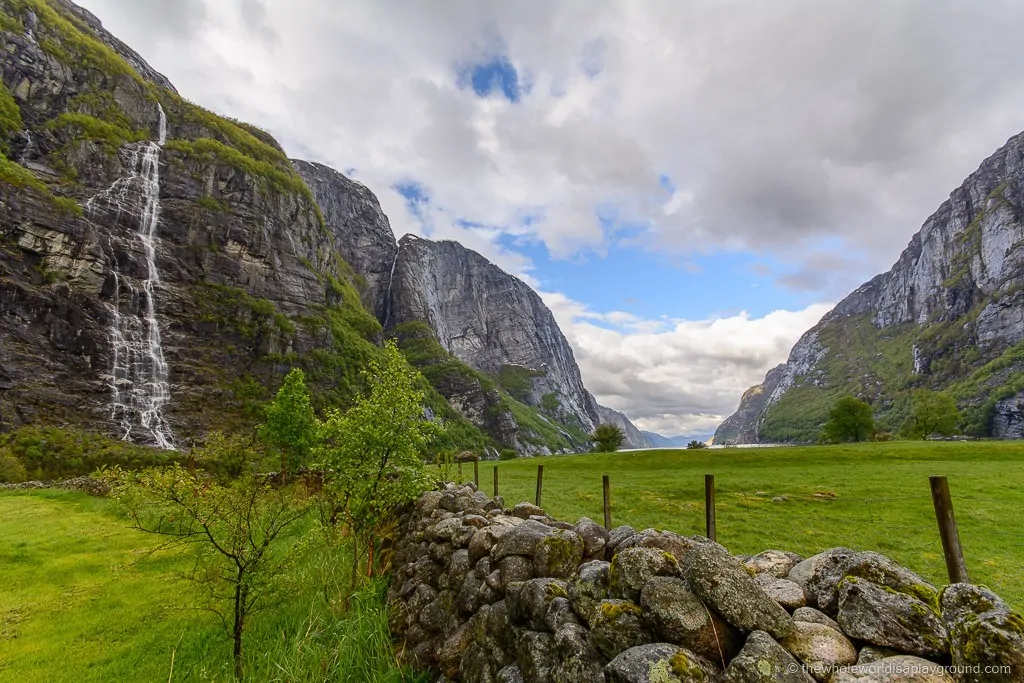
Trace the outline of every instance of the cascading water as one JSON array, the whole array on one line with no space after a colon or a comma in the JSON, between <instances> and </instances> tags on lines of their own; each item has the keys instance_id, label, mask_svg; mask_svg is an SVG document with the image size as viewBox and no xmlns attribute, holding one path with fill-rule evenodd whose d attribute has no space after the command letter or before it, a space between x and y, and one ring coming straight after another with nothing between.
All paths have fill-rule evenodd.
<instances>
[{"instance_id":1,"label":"cascading water","mask_svg":"<svg viewBox=\"0 0 1024 683\"><path fill-rule=\"evenodd\" d=\"M95 217L99 199L113 212L115 221L124 213L138 222L135 235L142 244L146 267L146 277L136 287L130 278L121 274L115 257L113 268L114 283L113 314L110 335L113 351L113 365L110 378L112 419L118 424L123 440L132 441L137 436L161 448L174 449L173 436L162 410L170 401L167 364L164 356L155 300L155 289L160 280L156 262L156 235L161 211L159 168L161 151L166 139L166 116L159 106L159 133L157 142L144 142L124 148L131 174L118 180L109 188L86 203L90 217Z\"/></svg>"},{"instance_id":2,"label":"cascading water","mask_svg":"<svg viewBox=\"0 0 1024 683\"><path fill-rule=\"evenodd\" d=\"M394 274L400 254L401 244L399 243L389 276L387 291L385 306L385 317L383 325L386 329L390 321L392 302L391 296Z\"/></svg>"}]
</instances>

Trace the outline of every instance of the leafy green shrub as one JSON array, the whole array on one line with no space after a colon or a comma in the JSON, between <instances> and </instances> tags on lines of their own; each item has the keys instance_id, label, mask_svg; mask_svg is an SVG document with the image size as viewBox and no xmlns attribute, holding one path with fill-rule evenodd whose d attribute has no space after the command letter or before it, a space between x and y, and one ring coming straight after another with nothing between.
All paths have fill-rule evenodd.
<instances>
[{"instance_id":1,"label":"leafy green shrub","mask_svg":"<svg viewBox=\"0 0 1024 683\"><path fill-rule=\"evenodd\" d=\"M12 453L4 449L0 449L0 483L19 483L27 480L27 471L19 458Z\"/></svg>"},{"instance_id":2,"label":"leafy green shrub","mask_svg":"<svg viewBox=\"0 0 1024 683\"><path fill-rule=\"evenodd\" d=\"M100 468L116 466L131 470L182 461L182 455L176 452L135 445L93 433L46 426L26 426L0 438L0 459L14 458L23 465L26 478L48 480L88 475Z\"/></svg>"},{"instance_id":3,"label":"leafy green shrub","mask_svg":"<svg viewBox=\"0 0 1024 683\"><path fill-rule=\"evenodd\" d=\"M596 452L613 452L618 450L621 446L625 439L625 435L621 429L615 425L608 423L603 423L598 426L591 438Z\"/></svg>"},{"instance_id":4,"label":"leafy green shrub","mask_svg":"<svg viewBox=\"0 0 1024 683\"><path fill-rule=\"evenodd\" d=\"M692 440L687 444L686 448L692 450L697 450L709 448L706 443L698 440Z\"/></svg>"},{"instance_id":5,"label":"leafy green shrub","mask_svg":"<svg viewBox=\"0 0 1024 683\"><path fill-rule=\"evenodd\" d=\"M515 450L509 449L502 449L499 453L499 460L504 461L515 460L518 456Z\"/></svg>"}]
</instances>

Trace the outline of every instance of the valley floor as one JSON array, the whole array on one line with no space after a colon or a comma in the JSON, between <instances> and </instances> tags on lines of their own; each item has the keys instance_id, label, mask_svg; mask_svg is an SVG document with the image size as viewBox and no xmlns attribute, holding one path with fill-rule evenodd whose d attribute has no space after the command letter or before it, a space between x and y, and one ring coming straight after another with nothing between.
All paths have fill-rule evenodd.
<instances>
[{"instance_id":1,"label":"valley floor","mask_svg":"<svg viewBox=\"0 0 1024 683\"><path fill-rule=\"evenodd\" d=\"M941 585L945 573L927 479L932 473L948 475L972 582L987 584L1020 609L1024 597L1024 442L980 442L976 443L900 443L798 448L650 451L480 463L481 488L492 492L492 466L500 467L500 491L509 505L534 498L536 465L545 465L543 503L549 514L572 521L583 515L602 520L601 476L611 476L613 523L670 529L688 534L704 533L703 474L717 475L718 540L738 554L776 548L807 554L838 545L882 551ZM230 681L230 645L216 616L189 608L194 588L180 576L193 566L187 555L166 553L142 559L156 540L132 529L109 501L58 491L0 492L0 681ZM334 550L305 558L291 570L287 602L258 616L246 638L248 681L402 681L392 655L381 591L367 591L345 613L335 601L348 563ZM472 479L471 466L461 478Z\"/></svg>"},{"instance_id":2,"label":"valley floor","mask_svg":"<svg viewBox=\"0 0 1024 683\"><path fill-rule=\"evenodd\" d=\"M132 529L109 501L66 491L0 492L0 681L24 683L139 681L230 681L232 677L231 643L215 614L197 609L196 588L182 576L194 566L189 555L175 551L144 557L158 539ZM247 681L329 681L386 683L404 681L393 658L381 585L356 596L347 612L334 600L348 585L347 563L337 550L305 554L283 579L287 600L255 617L245 641Z\"/></svg>"},{"instance_id":3,"label":"valley floor","mask_svg":"<svg viewBox=\"0 0 1024 683\"><path fill-rule=\"evenodd\" d=\"M930 475L947 475L971 581L989 586L1019 608L1024 606L1024 457L1024 442L902 442L748 449L654 450L530 459L481 464L481 488L492 494L492 466L498 464L500 492L508 504L535 498L537 464L544 464L542 507L555 517L572 521L585 515L602 524L602 474L610 475L614 525L629 524L638 529L653 527L689 534L704 534L704 474L716 475L718 541L735 553L755 553L772 547L808 555L838 545L863 550L875 550L893 557L937 584L946 584L945 566L928 481Z\"/></svg>"}]
</instances>

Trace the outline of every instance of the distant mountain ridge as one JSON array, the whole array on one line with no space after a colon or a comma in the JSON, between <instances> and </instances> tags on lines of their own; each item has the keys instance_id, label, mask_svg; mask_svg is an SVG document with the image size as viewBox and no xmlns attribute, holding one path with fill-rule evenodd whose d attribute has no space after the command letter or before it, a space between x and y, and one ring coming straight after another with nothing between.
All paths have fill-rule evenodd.
<instances>
[{"instance_id":1,"label":"distant mountain ridge","mask_svg":"<svg viewBox=\"0 0 1024 683\"><path fill-rule=\"evenodd\" d=\"M855 290L798 340L785 364L769 372L763 384L746 392L736 413L723 423L716 434L716 443L802 442L816 439L832 402L844 395L859 396L872 404L880 430L897 431L909 414L913 392L921 387L950 392L962 410L967 434L1018 439L1024 436L1024 266L1024 137L1023 133L1012 138L979 166L924 224L893 267Z\"/></svg>"}]
</instances>

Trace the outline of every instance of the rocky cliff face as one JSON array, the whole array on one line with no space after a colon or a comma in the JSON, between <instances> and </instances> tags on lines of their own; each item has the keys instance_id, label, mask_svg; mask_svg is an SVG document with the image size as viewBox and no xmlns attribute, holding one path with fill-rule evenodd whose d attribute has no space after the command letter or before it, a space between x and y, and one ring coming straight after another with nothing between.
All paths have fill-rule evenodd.
<instances>
[{"instance_id":1,"label":"rocky cliff face","mask_svg":"<svg viewBox=\"0 0 1024 683\"><path fill-rule=\"evenodd\" d=\"M312 195L272 137L255 128L223 119L182 100L162 77L100 27L96 18L66 2L0 0L0 41L4 53L0 97L0 426L7 429L33 420L79 425L156 445L179 445L210 427L223 428L248 417L255 401L265 398L288 366L303 365L315 385L318 401L344 402L351 395L359 370L376 351L381 326L360 305L335 235L326 228Z\"/></svg>"},{"instance_id":2,"label":"rocky cliff face","mask_svg":"<svg viewBox=\"0 0 1024 683\"><path fill-rule=\"evenodd\" d=\"M625 437L623 447L640 449L653 447L645 435L633 424L625 414L598 404L597 410L600 423L609 423L618 427L622 430Z\"/></svg>"},{"instance_id":3,"label":"rocky cliff face","mask_svg":"<svg viewBox=\"0 0 1024 683\"><path fill-rule=\"evenodd\" d=\"M503 271L483 257L457 243L448 241L434 242L409 235L401 239L391 287L390 310L386 324L387 328L397 328L408 323L425 322L445 350L472 368L498 378L510 378L523 388L518 398L529 406L551 405L550 413L590 434L598 420L597 405L584 386L570 346L541 298L521 281Z\"/></svg>"},{"instance_id":4,"label":"rocky cliff face","mask_svg":"<svg viewBox=\"0 0 1024 683\"><path fill-rule=\"evenodd\" d=\"M758 417L764 408L766 403L778 387L787 369L786 364L781 364L768 373L763 383L750 388L743 394L737 411L718 427L714 436L714 443L718 445L727 445L756 442L757 435L754 429Z\"/></svg>"},{"instance_id":5,"label":"rocky cliff face","mask_svg":"<svg viewBox=\"0 0 1024 683\"><path fill-rule=\"evenodd\" d=\"M527 286L460 245L407 238L398 245L376 198L367 188L322 165L288 159L275 139L253 126L219 117L181 99L167 80L103 28L97 18L66 0L0 0L0 37L4 52L0 90L0 430L39 421L89 427L138 442L173 447L211 429L249 423L289 367L304 367L318 405L346 405L358 388L360 371L378 351L384 322L429 382L428 407L455 426L449 448L513 448L521 454L543 454L583 447L598 418L596 403L584 387L570 348L550 312Z\"/></svg>"},{"instance_id":6,"label":"rocky cliff face","mask_svg":"<svg viewBox=\"0 0 1024 683\"><path fill-rule=\"evenodd\" d=\"M335 239L336 249L362 280L359 284L364 305L381 320L387 315L387 292L398 249L394 235L375 195L366 187L323 165L294 159L293 165L311 190L322 212L327 225Z\"/></svg>"},{"instance_id":7,"label":"rocky cliff face","mask_svg":"<svg viewBox=\"0 0 1024 683\"><path fill-rule=\"evenodd\" d=\"M727 422L727 433L742 441L801 440L814 438L832 399L849 392L871 400L884 428L896 429L907 413L910 391L922 387L950 391L965 411L967 430L977 435L1019 436L1017 400L1022 389L1017 375L1024 366L1024 223L1024 134L1012 138L978 168L923 225L891 270L857 289L797 342L781 375L763 406L756 410L743 409Z\"/></svg>"}]
</instances>

